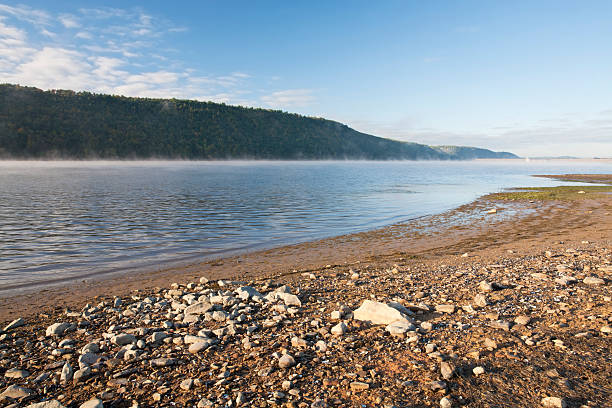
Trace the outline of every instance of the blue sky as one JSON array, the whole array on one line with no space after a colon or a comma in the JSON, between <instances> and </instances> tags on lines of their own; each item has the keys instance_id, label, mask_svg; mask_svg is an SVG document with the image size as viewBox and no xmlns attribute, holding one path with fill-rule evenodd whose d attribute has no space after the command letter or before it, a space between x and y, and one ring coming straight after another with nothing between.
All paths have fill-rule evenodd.
<instances>
[{"instance_id":1,"label":"blue sky","mask_svg":"<svg viewBox=\"0 0 612 408\"><path fill-rule=\"evenodd\" d=\"M121 1L42 1L0 2L0 81L49 89L60 88L136 96L187 98L278 109L337 120L356 129L384 137L430 144L462 144L512 151L525 156L551 155L612 156L612 1L307 1L285 2L249 1L150 1L141 3Z\"/></svg>"}]
</instances>

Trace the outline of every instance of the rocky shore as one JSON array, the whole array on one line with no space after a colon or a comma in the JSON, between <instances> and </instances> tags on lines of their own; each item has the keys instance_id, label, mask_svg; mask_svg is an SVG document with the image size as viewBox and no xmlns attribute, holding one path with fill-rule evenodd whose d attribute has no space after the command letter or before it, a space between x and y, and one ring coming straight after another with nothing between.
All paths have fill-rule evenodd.
<instances>
[{"instance_id":1,"label":"rocky shore","mask_svg":"<svg viewBox=\"0 0 612 408\"><path fill-rule=\"evenodd\" d=\"M597 206L598 222L584 224L582 229L563 228L538 239L538 245L516 241L468 250L417 256L397 253L282 275L251 277L245 280L211 279L210 275L157 288L135 289L124 295L105 293L92 297L83 307L55 308L6 320L0 333L0 405L15 407L248 407L596 407L612 407L612 243L609 220L610 198L602 198ZM591 211L575 205L584 218Z\"/></svg>"}]
</instances>

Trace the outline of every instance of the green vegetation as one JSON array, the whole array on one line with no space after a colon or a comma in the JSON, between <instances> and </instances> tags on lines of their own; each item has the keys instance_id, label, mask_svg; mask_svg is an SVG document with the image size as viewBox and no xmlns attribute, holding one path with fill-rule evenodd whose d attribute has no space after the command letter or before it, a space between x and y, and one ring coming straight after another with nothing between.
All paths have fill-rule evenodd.
<instances>
[{"instance_id":1,"label":"green vegetation","mask_svg":"<svg viewBox=\"0 0 612 408\"><path fill-rule=\"evenodd\" d=\"M249 108L186 100L135 98L59 90L45 91L34 88L6 84L0 86L0 157L25 158L103 158L246 159L372 159L377 160L400 159L429 159L440 160L477 158L471 152L469 158L460 154L462 147L451 155L442 149L419 144L389 140L358 132L337 122L271 110ZM497 153L478 148L479 153L491 157Z\"/></svg>"},{"instance_id":2,"label":"green vegetation","mask_svg":"<svg viewBox=\"0 0 612 408\"><path fill-rule=\"evenodd\" d=\"M558 201L572 201L593 198L594 195L598 195L604 193L612 193L612 186L559 186L555 187L544 187L522 188L506 192L492 194L487 197L499 200L526 200L549 201L553 200Z\"/></svg>"}]
</instances>

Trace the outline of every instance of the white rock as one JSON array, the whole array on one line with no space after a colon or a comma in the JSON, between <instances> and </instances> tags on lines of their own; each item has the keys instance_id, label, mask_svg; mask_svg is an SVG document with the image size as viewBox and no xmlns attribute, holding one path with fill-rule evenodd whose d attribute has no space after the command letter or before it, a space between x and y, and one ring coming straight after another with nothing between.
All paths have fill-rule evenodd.
<instances>
[{"instance_id":1,"label":"white rock","mask_svg":"<svg viewBox=\"0 0 612 408\"><path fill-rule=\"evenodd\" d=\"M56 323L50 326L46 329L46 335L47 337L54 336L61 336L66 332L72 330L74 327L74 325L70 323L64 322L60 323Z\"/></svg>"},{"instance_id":2,"label":"white rock","mask_svg":"<svg viewBox=\"0 0 612 408\"><path fill-rule=\"evenodd\" d=\"M82 404L81 404L79 408L104 408L103 401L99 399L92 399L88 401Z\"/></svg>"},{"instance_id":3,"label":"white rock","mask_svg":"<svg viewBox=\"0 0 612 408\"><path fill-rule=\"evenodd\" d=\"M340 336L344 334L348 331L348 328L344 322L341 322L332 327L331 332L331 333L335 335Z\"/></svg>"},{"instance_id":4,"label":"white rock","mask_svg":"<svg viewBox=\"0 0 612 408\"><path fill-rule=\"evenodd\" d=\"M405 315L395 308L389 305L380 302L369 300L364 300L361 306L353 312L353 318L356 320L367 321L373 324L390 324L397 321L410 321Z\"/></svg>"},{"instance_id":5,"label":"white rock","mask_svg":"<svg viewBox=\"0 0 612 408\"><path fill-rule=\"evenodd\" d=\"M485 373L485 369L483 367L479 366L475 367L474 367L472 371L475 376L477 376L481 375Z\"/></svg>"},{"instance_id":6,"label":"white rock","mask_svg":"<svg viewBox=\"0 0 612 408\"><path fill-rule=\"evenodd\" d=\"M541 404L543 407L550 408L565 408L568 406L567 405L564 399L557 397L545 397L541 400Z\"/></svg>"},{"instance_id":7,"label":"white rock","mask_svg":"<svg viewBox=\"0 0 612 408\"><path fill-rule=\"evenodd\" d=\"M235 290L235 292L240 299L245 300L256 297L263 297L262 294L257 291L257 290L250 286L242 286Z\"/></svg>"},{"instance_id":8,"label":"white rock","mask_svg":"<svg viewBox=\"0 0 612 408\"><path fill-rule=\"evenodd\" d=\"M416 330L416 327L411 322L402 320L401 321L397 321L390 324L384 329L394 336L404 336L407 332Z\"/></svg>"},{"instance_id":9,"label":"white rock","mask_svg":"<svg viewBox=\"0 0 612 408\"><path fill-rule=\"evenodd\" d=\"M440 401L440 407L443 408L451 408L452 406L452 401L451 399L447 397L443 397Z\"/></svg>"}]
</instances>

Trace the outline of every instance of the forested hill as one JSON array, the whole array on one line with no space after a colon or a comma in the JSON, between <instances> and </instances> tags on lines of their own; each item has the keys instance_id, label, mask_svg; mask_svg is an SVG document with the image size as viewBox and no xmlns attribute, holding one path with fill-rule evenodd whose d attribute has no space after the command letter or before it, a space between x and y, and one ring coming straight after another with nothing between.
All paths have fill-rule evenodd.
<instances>
[{"instance_id":1,"label":"forested hill","mask_svg":"<svg viewBox=\"0 0 612 408\"><path fill-rule=\"evenodd\" d=\"M412 159L464 159L460 155L450 154L443 149L419 144L394 141L365 134L333 121L270 110L239 107L215 103L186 100L135 98L59 90L45 91L34 88L5 84L0 86L0 157L27 158L134 158L209 159ZM491 155L497 154L484 149L477 149Z\"/></svg>"}]
</instances>

